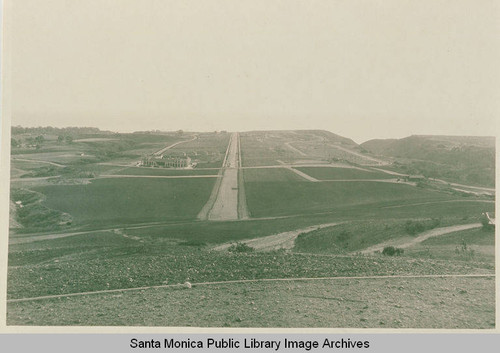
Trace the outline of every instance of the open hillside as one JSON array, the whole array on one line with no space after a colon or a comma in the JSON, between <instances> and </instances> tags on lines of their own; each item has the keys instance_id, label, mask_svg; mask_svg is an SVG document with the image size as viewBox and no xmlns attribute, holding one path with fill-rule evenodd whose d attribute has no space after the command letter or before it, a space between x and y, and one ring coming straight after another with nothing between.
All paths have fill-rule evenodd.
<instances>
[{"instance_id":1,"label":"open hillside","mask_svg":"<svg viewBox=\"0 0 500 353\"><path fill-rule=\"evenodd\" d=\"M495 137L455 136L442 136L414 135L400 139L372 140L362 143L361 147L370 152L375 154L394 158L393 169L404 173L413 174L422 174L427 177L436 178L442 178L449 181L474 185L493 187L495 175Z\"/></svg>"},{"instance_id":2,"label":"open hillside","mask_svg":"<svg viewBox=\"0 0 500 353\"><path fill-rule=\"evenodd\" d=\"M476 185L486 185L494 164L490 139L416 136L404 140L374 141L361 146L349 139L323 130L228 132L147 132L119 134L92 129L16 128L12 131L10 227L7 290L7 325L79 325L257 327L482 328L495 328L495 264L494 247L495 189ZM463 182L459 185L409 174L431 176L426 169Z\"/></svg>"}]
</instances>

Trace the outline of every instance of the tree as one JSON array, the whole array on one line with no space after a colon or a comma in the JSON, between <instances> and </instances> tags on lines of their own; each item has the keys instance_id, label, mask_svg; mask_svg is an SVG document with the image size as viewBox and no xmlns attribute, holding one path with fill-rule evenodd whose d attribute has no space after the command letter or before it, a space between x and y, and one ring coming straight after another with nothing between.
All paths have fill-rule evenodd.
<instances>
[{"instance_id":1,"label":"tree","mask_svg":"<svg viewBox=\"0 0 500 353\"><path fill-rule=\"evenodd\" d=\"M59 134L57 141L58 143L62 143L64 140L64 136L60 135Z\"/></svg>"},{"instance_id":2,"label":"tree","mask_svg":"<svg viewBox=\"0 0 500 353\"><path fill-rule=\"evenodd\" d=\"M65 137L66 143L71 144L73 142L73 138L70 136L68 135Z\"/></svg>"},{"instance_id":3,"label":"tree","mask_svg":"<svg viewBox=\"0 0 500 353\"><path fill-rule=\"evenodd\" d=\"M19 143L16 139L12 138L11 139L11 146L14 147L18 147L19 145Z\"/></svg>"},{"instance_id":4,"label":"tree","mask_svg":"<svg viewBox=\"0 0 500 353\"><path fill-rule=\"evenodd\" d=\"M43 135L40 135L36 136L35 140L37 144L42 144L45 140L44 136Z\"/></svg>"}]
</instances>

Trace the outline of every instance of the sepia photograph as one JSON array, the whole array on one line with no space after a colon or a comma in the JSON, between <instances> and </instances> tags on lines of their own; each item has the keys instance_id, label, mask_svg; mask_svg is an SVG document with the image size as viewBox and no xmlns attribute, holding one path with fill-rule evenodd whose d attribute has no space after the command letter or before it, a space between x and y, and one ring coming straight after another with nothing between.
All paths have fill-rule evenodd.
<instances>
[{"instance_id":1,"label":"sepia photograph","mask_svg":"<svg viewBox=\"0 0 500 353\"><path fill-rule=\"evenodd\" d=\"M1 166L6 204L1 206L8 224L1 231L5 243L6 327L170 327L187 328L469 329L487 332L496 329L495 226L496 144L499 92L497 2L451 1L241 1L47 1L4 1L4 34L2 54L2 153L8 156Z\"/></svg>"}]
</instances>

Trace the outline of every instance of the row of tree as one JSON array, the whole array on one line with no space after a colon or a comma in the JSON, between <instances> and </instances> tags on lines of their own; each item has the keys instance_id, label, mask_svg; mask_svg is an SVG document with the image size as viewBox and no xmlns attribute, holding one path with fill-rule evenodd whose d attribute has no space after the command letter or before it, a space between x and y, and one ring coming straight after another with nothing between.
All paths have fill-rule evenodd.
<instances>
[{"instance_id":1,"label":"row of tree","mask_svg":"<svg viewBox=\"0 0 500 353\"><path fill-rule=\"evenodd\" d=\"M46 127L31 127L13 126L11 129L12 134L19 134L28 133L37 134L41 134L48 135L46 134L59 135L65 135L72 134L70 135L81 134L93 134L105 132L97 128L93 127L70 127L60 128L48 126Z\"/></svg>"}]
</instances>

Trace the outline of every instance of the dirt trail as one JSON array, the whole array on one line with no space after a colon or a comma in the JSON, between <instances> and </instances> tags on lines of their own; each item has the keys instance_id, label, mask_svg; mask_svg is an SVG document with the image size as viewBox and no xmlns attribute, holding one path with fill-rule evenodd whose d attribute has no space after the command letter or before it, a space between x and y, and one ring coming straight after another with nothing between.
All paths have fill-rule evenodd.
<instances>
[{"instance_id":1,"label":"dirt trail","mask_svg":"<svg viewBox=\"0 0 500 353\"><path fill-rule=\"evenodd\" d=\"M379 165L387 165L390 163L385 161L368 156L351 150L334 144L329 144L329 146L336 148L345 152L349 153L366 160L377 163Z\"/></svg>"},{"instance_id":2,"label":"dirt trail","mask_svg":"<svg viewBox=\"0 0 500 353\"><path fill-rule=\"evenodd\" d=\"M12 158L13 161L19 161L30 162L39 163L48 164L62 168L66 167L66 165L63 165L58 163L42 160L27 159L17 158Z\"/></svg>"},{"instance_id":3,"label":"dirt trail","mask_svg":"<svg viewBox=\"0 0 500 353\"><path fill-rule=\"evenodd\" d=\"M295 168L306 167L304 168L310 167L333 168L339 168L354 169L366 171L370 171L369 169L337 163L294 163L292 164L286 163L280 160L275 160L280 164L274 165L252 166L241 167L244 169L259 169L278 168L282 168L291 167ZM199 169L209 169L207 168L196 168Z\"/></svg>"},{"instance_id":4,"label":"dirt trail","mask_svg":"<svg viewBox=\"0 0 500 353\"><path fill-rule=\"evenodd\" d=\"M464 188L482 191L482 193L480 192L475 193L471 191L453 188L458 191L473 193L478 195L485 194L494 195L495 191L495 188L482 187L448 182L444 180L435 178L430 178L429 180L443 184L460 188ZM392 175L402 177L409 175L407 174L403 174L396 172L379 168L371 167L371 169L386 173Z\"/></svg>"},{"instance_id":5,"label":"dirt trail","mask_svg":"<svg viewBox=\"0 0 500 353\"><path fill-rule=\"evenodd\" d=\"M24 182L33 181L41 181L48 180L54 178L58 178L62 176L60 175L56 175L52 176L41 177L23 178L11 178L10 181L13 182L19 182L26 181Z\"/></svg>"},{"instance_id":6,"label":"dirt trail","mask_svg":"<svg viewBox=\"0 0 500 353\"><path fill-rule=\"evenodd\" d=\"M241 139L238 132L238 215L239 219L245 220L250 218L250 213L247 206L245 188L243 175L242 164L241 143Z\"/></svg>"},{"instance_id":7,"label":"dirt trail","mask_svg":"<svg viewBox=\"0 0 500 353\"><path fill-rule=\"evenodd\" d=\"M397 205L380 207L383 209L398 208L417 206L432 204L445 203L454 203L459 202L457 203L468 202L489 203L493 203L496 201L488 200L466 200L459 199L455 200L451 200L433 201L418 203L407 204Z\"/></svg>"},{"instance_id":8,"label":"dirt trail","mask_svg":"<svg viewBox=\"0 0 500 353\"><path fill-rule=\"evenodd\" d=\"M188 140L185 140L177 142L162 149L154 153L154 155L160 155L166 151L172 148L173 148L178 145L181 144L196 140L198 137L196 134L192 139Z\"/></svg>"},{"instance_id":9,"label":"dirt trail","mask_svg":"<svg viewBox=\"0 0 500 353\"><path fill-rule=\"evenodd\" d=\"M238 133L233 133L230 140L228 150L223 167L223 171L222 180L219 187L216 199L211 210L208 212L208 220L234 220L238 219L238 148Z\"/></svg>"},{"instance_id":10,"label":"dirt trail","mask_svg":"<svg viewBox=\"0 0 500 353\"><path fill-rule=\"evenodd\" d=\"M294 247L294 242L297 237L301 234L308 233L323 228L335 226L343 222L335 222L337 223L332 223L316 225L301 229L285 232L264 237L257 238L241 241L245 244L253 248L258 251L268 251L280 249L290 249ZM227 243L218 246L212 249L219 251L226 250L234 243Z\"/></svg>"},{"instance_id":11,"label":"dirt trail","mask_svg":"<svg viewBox=\"0 0 500 353\"><path fill-rule=\"evenodd\" d=\"M420 275L390 275L368 276L352 276L324 277L280 278L249 279L222 281L192 283L193 287L199 286L214 285L237 284L261 282L283 282L306 281L344 280L370 280L393 279L428 278L486 278L495 277L495 273L477 273L473 274L442 274ZM168 288L185 287L184 284L166 284L162 285L158 285L127 288L103 290L63 294L51 295L27 298L6 299L7 303L25 302L32 301L80 296L121 292L140 291L151 289Z\"/></svg>"},{"instance_id":12,"label":"dirt trail","mask_svg":"<svg viewBox=\"0 0 500 353\"><path fill-rule=\"evenodd\" d=\"M291 150L301 155L302 156L307 156L307 154L306 154L300 150L291 145L289 142L286 142L285 145Z\"/></svg>"},{"instance_id":13,"label":"dirt trail","mask_svg":"<svg viewBox=\"0 0 500 353\"><path fill-rule=\"evenodd\" d=\"M291 167L284 167L287 169L293 172L303 178L309 181L314 182L318 182L319 180L299 170L295 169Z\"/></svg>"},{"instance_id":14,"label":"dirt trail","mask_svg":"<svg viewBox=\"0 0 500 353\"><path fill-rule=\"evenodd\" d=\"M222 166L219 172L220 177L214 186L212 193L209 199L196 218L202 220L210 220L214 221L225 220L238 220L241 207L241 199L239 203L238 189L239 169L239 134L236 132L231 135Z\"/></svg>"},{"instance_id":15,"label":"dirt trail","mask_svg":"<svg viewBox=\"0 0 500 353\"><path fill-rule=\"evenodd\" d=\"M103 174L93 179L108 178L164 178L169 179L190 178L216 178L220 176L216 175L178 175L164 176L142 175L105 175Z\"/></svg>"},{"instance_id":16,"label":"dirt trail","mask_svg":"<svg viewBox=\"0 0 500 353\"><path fill-rule=\"evenodd\" d=\"M446 227L436 228L423 233L417 237L411 237L409 236L398 239L394 239L372 246L360 252L363 254L367 254L372 253L376 251L382 251L384 247L388 246L392 246L400 248L407 248L414 245L424 241L430 238L447 234L460 231L477 228L479 228L483 225L480 223L474 223L472 224L458 225Z\"/></svg>"}]
</instances>

